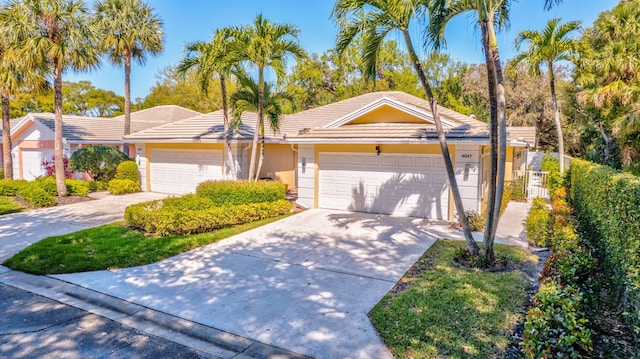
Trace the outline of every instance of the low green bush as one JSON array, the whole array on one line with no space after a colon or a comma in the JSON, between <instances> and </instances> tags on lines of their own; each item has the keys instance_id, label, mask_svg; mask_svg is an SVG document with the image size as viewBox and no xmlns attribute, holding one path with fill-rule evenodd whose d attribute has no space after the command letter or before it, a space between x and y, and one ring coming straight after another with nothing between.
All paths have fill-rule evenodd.
<instances>
[{"instance_id":1,"label":"low green bush","mask_svg":"<svg viewBox=\"0 0 640 359\"><path fill-rule=\"evenodd\" d=\"M51 176L44 176L36 178L34 182L40 187L48 193L53 196L57 196L58 194L56 181L55 177Z\"/></svg>"},{"instance_id":2,"label":"low green bush","mask_svg":"<svg viewBox=\"0 0 640 359\"><path fill-rule=\"evenodd\" d=\"M505 182L505 192L509 192L509 196L512 201L517 201L522 202L526 201L526 196L524 183L525 179L523 176L512 181Z\"/></svg>"},{"instance_id":3,"label":"low green bush","mask_svg":"<svg viewBox=\"0 0 640 359\"><path fill-rule=\"evenodd\" d=\"M140 192L140 185L138 181L134 181L129 179L114 179L109 182L107 190L112 194L117 195L131 193Z\"/></svg>"},{"instance_id":4,"label":"low green bush","mask_svg":"<svg viewBox=\"0 0 640 359\"><path fill-rule=\"evenodd\" d=\"M200 197L194 194L188 194L181 197L171 197L164 199L162 205L165 207L170 207L176 210L202 210L211 208L215 206L214 202L208 198Z\"/></svg>"},{"instance_id":5,"label":"low green bush","mask_svg":"<svg viewBox=\"0 0 640 359\"><path fill-rule=\"evenodd\" d=\"M0 168L0 180L5 178L4 169Z\"/></svg>"},{"instance_id":6,"label":"low green bush","mask_svg":"<svg viewBox=\"0 0 640 359\"><path fill-rule=\"evenodd\" d=\"M88 187L89 185L89 190L93 192L107 190L108 186L108 182L100 181L87 181Z\"/></svg>"},{"instance_id":7,"label":"low green bush","mask_svg":"<svg viewBox=\"0 0 640 359\"><path fill-rule=\"evenodd\" d=\"M484 230L485 220L482 216L482 215L475 211L467 211L466 214L467 216L467 220L471 231L478 232Z\"/></svg>"},{"instance_id":8,"label":"low green bush","mask_svg":"<svg viewBox=\"0 0 640 359\"><path fill-rule=\"evenodd\" d=\"M0 196L16 196L21 188L27 185L28 182L24 180L2 179L0 181Z\"/></svg>"},{"instance_id":9,"label":"low green bush","mask_svg":"<svg viewBox=\"0 0 640 359\"><path fill-rule=\"evenodd\" d=\"M575 358L582 357L592 349L591 332L587 326L588 320L583 317L583 294L575 287L556 284L542 285L533 300L531 309L527 313L524 326L523 341L523 350L526 358Z\"/></svg>"},{"instance_id":10,"label":"low green bush","mask_svg":"<svg viewBox=\"0 0 640 359\"><path fill-rule=\"evenodd\" d=\"M176 201L170 201L170 205L163 205L163 201L152 201L129 206L125 211L125 225L132 228L138 229L161 236L203 233L218 229L255 221L291 212L292 203L285 200L278 200L273 202L253 203L233 206L213 207L197 210L185 210L181 204L176 205Z\"/></svg>"},{"instance_id":11,"label":"low green bush","mask_svg":"<svg viewBox=\"0 0 640 359\"><path fill-rule=\"evenodd\" d=\"M564 179L560 173L560 165L558 160L549 153L545 153L542 160L541 165L541 170L544 172L548 172L547 179L547 187L549 190L551 196L553 196L555 191L560 188L564 186Z\"/></svg>"},{"instance_id":12,"label":"low green bush","mask_svg":"<svg viewBox=\"0 0 640 359\"><path fill-rule=\"evenodd\" d=\"M543 247L550 245L550 240L551 212L547 205L546 200L542 198L535 198L532 205L525 224L526 231L529 244L534 246Z\"/></svg>"},{"instance_id":13,"label":"low green bush","mask_svg":"<svg viewBox=\"0 0 640 359\"><path fill-rule=\"evenodd\" d=\"M197 185L196 192L197 196L208 198L212 200L216 206L244 205L242 204L269 202L285 199L286 193L286 187L283 183L272 181L259 181L255 182L247 181L207 181Z\"/></svg>"},{"instance_id":14,"label":"low green bush","mask_svg":"<svg viewBox=\"0 0 640 359\"><path fill-rule=\"evenodd\" d=\"M120 163L117 167L116 172L115 179L128 179L134 181L139 181L138 174L138 167L135 161L131 160L127 160Z\"/></svg>"},{"instance_id":15,"label":"low green bush","mask_svg":"<svg viewBox=\"0 0 640 359\"><path fill-rule=\"evenodd\" d=\"M55 197L42 188L38 183L34 181L29 183L21 188L18 193L18 196L27 202L32 206L38 208L47 207L56 205Z\"/></svg>"},{"instance_id":16,"label":"low green bush","mask_svg":"<svg viewBox=\"0 0 640 359\"><path fill-rule=\"evenodd\" d=\"M90 190L89 182L82 180L66 179L65 181L67 189L69 195L74 195L86 197L89 194Z\"/></svg>"}]
</instances>

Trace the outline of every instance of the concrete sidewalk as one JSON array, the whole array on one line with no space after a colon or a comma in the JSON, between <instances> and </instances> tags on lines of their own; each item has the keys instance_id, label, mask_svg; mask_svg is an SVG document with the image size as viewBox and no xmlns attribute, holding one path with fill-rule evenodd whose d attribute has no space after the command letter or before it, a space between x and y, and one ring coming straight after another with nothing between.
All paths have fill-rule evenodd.
<instances>
[{"instance_id":1,"label":"concrete sidewalk","mask_svg":"<svg viewBox=\"0 0 640 359\"><path fill-rule=\"evenodd\" d=\"M143 192L117 196L102 191L92 195L93 200L73 204L4 215L0 216L0 263L17 253L29 245L47 237L65 234L113 222L122 220L125 208L130 204L164 198L166 194Z\"/></svg>"}]
</instances>

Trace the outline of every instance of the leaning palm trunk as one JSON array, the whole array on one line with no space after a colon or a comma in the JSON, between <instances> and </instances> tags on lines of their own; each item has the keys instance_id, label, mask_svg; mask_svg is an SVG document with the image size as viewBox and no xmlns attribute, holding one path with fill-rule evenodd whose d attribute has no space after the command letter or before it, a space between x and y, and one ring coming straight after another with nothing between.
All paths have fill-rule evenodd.
<instances>
[{"instance_id":1,"label":"leaning palm trunk","mask_svg":"<svg viewBox=\"0 0 640 359\"><path fill-rule=\"evenodd\" d=\"M442 151L446 169L456 208L458 217L462 227L463 232L468 249L471 254L476 255L479 250L478 246L473 238L464 209L453 166L446 139L440 118L436 101L430 86L427 81L425 73L413 47L411 39L408 31L403 31L404 37L409 54L415 70L427 95L438 135L439 143Z\"/></svg>"},{"instance_id":2,"label":"leaning palm trunk","mask_svg":"<svg viewBox=\"0 0 640 359\"><path fill-rule=\"evenodd\" d=\"M53 60L54 88L54 154L55 158L54 162L56 183L58 195L61 197L66 196L67 192L65 181L65 176L63 156L63 141L62 134L63 130L62 113L63 106L62 91L62 69L57 58Z\"/></svg>"},{"instance_id":3,"label":"leaning palm trunk","mask_svg":"<svg viewBox=\"0 0 640 359\"><path fill-rule=\"evenodd\" d=\"M549 79L552 99L554 111L554 117L557 135L558 145L558 151L559 169L561 174L564 173L564 145L562 129L560 119L560 115L557 100L555 86L555 78L552 65L549 65L548 72L549 70Z\"/></svg>"},{"instance_id":4,"label":"leaning palm trunk","mask_svg":"<svg viewBox=\"0 0 640 359\"><path fill-rule=\"evenodd\" d=\"M226 79L224 75L220 75L220 79L221 95L222 99L223 115L223 120L224 124L223 128L224 132L224 159L225 167L223 177L226 179L237 180L237 172L231 148L230 135L230 131L228 111L228 105L226 89Z\"/></svg>"},{"instance_id":5,"label":"leaning palm trunk","mask_svg":"<svg viewBox=\"0 0 640 359\"><path fill-rule=\"evenodd\" d=\"M2 100L2 124L3 142L4 174L4 178L13 179L13 164L11 155L11 151L10 122L10 97L3 92L1 102Z\"/></svg>"},{"instance_id":6,"label":"leaning palm trunk","mask_svg":"<svg viewBox=\"0 0 640 359\"><path fill-rule=\"evenodd\" d=\"M492 48L497 80L497 111L498 125L499 147L496 189L496 197L494 207L493 236L483 243L483 247L487 255L492 259L494 255L493 246L498 225L503 196L506 171L506 145L507 140L506 121L506 103L504 85L504 81L499 56L498 48Z\"/></svg>"}]
</instances>

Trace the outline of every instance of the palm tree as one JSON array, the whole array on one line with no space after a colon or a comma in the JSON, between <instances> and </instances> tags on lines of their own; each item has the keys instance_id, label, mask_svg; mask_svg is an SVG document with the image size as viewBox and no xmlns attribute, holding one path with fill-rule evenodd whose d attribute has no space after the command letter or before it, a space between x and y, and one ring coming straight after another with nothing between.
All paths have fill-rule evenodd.
<instances>
[{"instance_id":1,"label":"palm tree","mask_svg":"<svg viewBox=\"0 0 640 359\"><path fill-rule=\"evenodd\" d=\"M299 33L298 28L291 24L274 24L260 14L256 17L251 25L242 27L236 27L232 29L234 39L232 51L237 54L237 59L246 62L255 67L258 77L257 85L258 93L258 116L256 129L263 127L264 107L265 71L268 67L275 71L276 77L280 78L284 75L287 57L292 54L297 60L306 57L306 53L297 41ZM259 134L257 130L253 138L248 179L257 181L259 174L256 170L257 147ZM264 147L260 154L260 165L264 157Z\"/></svg>"},{"instance_id":2,"label":"palm tree","mask_svg":"<svg viewBox=\"0 0 640 359\"><path fill-rule=\"evenodd\" d=\"M224 128L224 151L225 165L224 178L237 179L237 172L231 148L230 138L231 136L228 109L227 91L226 80L230 77L231 71L237 64L235 60L236 54L233 53L229 45L230 39L230 30L228 29L217 29L210 43L200 41L187 44L185 49L186 54L178 66L177 71L182 74L186 74L190 70L195 70L202 91L207 94L211 79L215 76L219 78L222 101Z\"/></svg>"},{"instance_id":3,"label":"palm tree","mask_svg":"<svg viewBox=\"0 0 640 359\"><path fill-rule=\"evenodd\" d=\"M82 0L17 0L9 3L1 14L1 28L12 28L11 32L6 35L11 48L25 67L33 69L46 65L52 74L54 86L55 141L55 170L58 195L63 197L67 193L63 160L62 119L63 112L62 77L64 71L69 70L81 71L97 66L101 54L97 46L98 33L92 23L86 7Z\"/></svg>"},{"instance_id":4,"label":"palm tree","mask_svg":"<svg viewBox=\"0 0 640 359\"><path fill-rule=\"evenodd\" d=\"M5 178L13 179L13 162L11 154L12 144L10 134L10 102L12 97L17 95L21 92L30 87L39 90L48 88L48 83L45 78L42 69L33 70L22 66L20 61L12 52L7 50L6 44L0 44L0 90L2 113L2 120L4 171ZM11 29L5 29L7 32Z\"/></svg>"},{"instance_id":5,"label":"palm tree","mask_svg":"<svg viewBox=\"0 0 640 359\"><path fill-rule=\"evenodd\" d=\"M238 78L240 86L230 97L230 101L233 112L233 127L237 127L241 122L241 116L246 111L258 112L259 103L259 85L251 78L242 74L238 74ZM294 99L291 94L284 92L273 92L274 84L269 82L264 84L263 97L263 112L269 120L270 127L275 134L280 130L280 122L283 111L283 105L286 101L290 104L294 104ZM262 166L262 158L264 155L264 145L265 131L264 122L262 122L255 132L259 133L261 140L261 159L256 170L256 176L259 176Z\"/></svg>"},{"instance_id":6,"label":"palm tree","mask_svg":"<svg viewBox=\"0 0 640 359\"><path fill-rule=\"evenodd\" d=\"M124 64L125 82L124 86L125 110L124 135L128 135L130 131L131 97L130 89L131 75L131 65L133 58L141 65L145 63L148 54L157 55L162 52L164 45L163 23L148 4L140 0L103 0L95 4L96 20L102 36L101 48L107 52L111 62L119 66ZM124 144L124 152L130 156L128 145Z\"/></svg>"},{"instance_id":7,"label":"palm tree","mask_svg":"<svg viewBox=\"0 0 640 359\"><path fill-rule=\"evenodd\" d=\"M504 88L504 82L500 60L496 33L496 29L501 30L508 26L509 13L511 0L435 0L431 10L431 22L427 31L436 49L444 45L444 34L447 24L454 18L464 14L471 14L476 16L478 24L481 30L481 41L485 56L488 76L488 85L490 101L490 126L491 146L487 213L483 243L483 248L489 259L494 257L493 245L499 216L500 206L504 189L504 182L506 162L506 104Z\"/></svg>"},{"instance_id":8,"label":"palm tree","mask_svg":"<svg viewBox=\"0 0 640 359\"><path fill-rule=\"evenodd\" d=\"M410 33L410 22L426 11L428 1L416 0L336 0L332 14L340 28L337 38L336 50L341 54L361 35L364 47L363 59L365 63L366 73L369 77L375 76L378 55L387 35L394 31L398 31L403 37L413 66L427 95L435 123L449 181L453 195L458 217L461 223L469 252L473 254L478 253L479 249L472 236L464 209L445 135L440 118L436 101L421 64L414 48Z\"/></svg>"},{"instance_id":9,"label":"palm tree","mask_svg":"<svg viewBox=\"0 0 640 359\"><path fill-rule=\"evenodd\" d=\"M567 36L570 32L580 29L581 25L580 21L571 21L563 23L560 18L553 18L547 22L546 26L542 31L528 30L521 31L516 37L515 42L516 49L519 51L523 43L527 41L527 49L516 57L511 64L516 67L519 63L524 63L529 72L535 76L539 76L541 67L546 65L548 78L550 87L554 111L554 116L557 133L560 168L560 172L564 173L564 144L559 109L557 101L555 85L555 70L554 65L559 61L568 61L574 59L579 47L579 41L574 39L568 39Z\"/></svg>"}]
</instances>

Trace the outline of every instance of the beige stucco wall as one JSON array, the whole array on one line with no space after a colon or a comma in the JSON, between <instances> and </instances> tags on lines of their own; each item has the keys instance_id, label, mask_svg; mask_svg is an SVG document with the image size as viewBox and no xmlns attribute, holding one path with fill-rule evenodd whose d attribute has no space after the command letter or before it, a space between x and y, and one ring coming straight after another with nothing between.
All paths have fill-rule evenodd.
<instances>
[{"instance_id":1,"label":"beige stucco wall","mask_svg":"<svg viewBox=\"0 0 640 359\"><path fill-rule=\"evenodd\" d=\"M291 189L296 187L296 181L295 176L297 161L296 154L289 144L265 144L265 151L263 164L259 176L260 178L269 177L276 181L284 182L290 190Z\"/></svg>"}]
</instances>

